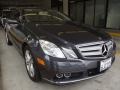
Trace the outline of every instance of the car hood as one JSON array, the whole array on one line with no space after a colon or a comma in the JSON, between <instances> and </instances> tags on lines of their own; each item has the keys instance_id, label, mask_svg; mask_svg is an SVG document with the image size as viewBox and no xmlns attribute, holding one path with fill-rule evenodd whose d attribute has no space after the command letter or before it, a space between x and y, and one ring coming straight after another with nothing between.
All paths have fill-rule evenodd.
<instances>
[{"instance_id":1,"label":"car hood","mask_svg":"<svg viewBox=\"0 0 120 90\"><path fill-rule=\"evenodd\" d=\"M78 26L74 24L70 24L66 23L68 24L64 23L66 24L55 24L53 25L49 24L43 25L39 24L35 24L35 28L32 29L35 34L41 38L52 39L54 42L54 40L58 40L59 42L59 40L68 42L74 44L88 43L91 42L104 41L110 39L110 36L106 33L104 31L96 30L89 28L81 26ZM32 26L31 24L30 28ZM35 29L36 28L38 29Z\"/></svg>"}]
</instances>

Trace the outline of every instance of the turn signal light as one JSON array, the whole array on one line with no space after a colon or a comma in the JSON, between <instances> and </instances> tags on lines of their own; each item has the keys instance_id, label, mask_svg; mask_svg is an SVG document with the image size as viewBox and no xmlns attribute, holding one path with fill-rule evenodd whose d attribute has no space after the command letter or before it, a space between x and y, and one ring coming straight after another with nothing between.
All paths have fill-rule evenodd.
<instances>
[{"instance_id":1,"label":"turn signal light","mask_svg":"<svg viewBox=\"0 0 120 90\"><path fill-rule=\"evenodd\" d=\"M38 63L41 65L45 65L45 61L43 59L39 58L37 58Z\"/></svg>"}]
</instances>

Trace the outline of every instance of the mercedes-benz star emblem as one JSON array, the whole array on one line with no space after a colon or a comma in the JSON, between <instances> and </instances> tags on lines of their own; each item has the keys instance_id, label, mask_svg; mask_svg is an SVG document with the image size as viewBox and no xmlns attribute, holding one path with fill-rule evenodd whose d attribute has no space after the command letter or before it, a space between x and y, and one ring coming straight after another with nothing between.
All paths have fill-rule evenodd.
<instances>
[{"instance_id":1,"label":"mercedes-benz star emblem","mask_svg":"<svg viewBox=\"0 0 120 90\"><path fill-rule=\"evenodd\" d=\"M102 49L102 55L105 56L108 54L108 49L107 45L103 44Z\"/></svg>"}]
</instances>

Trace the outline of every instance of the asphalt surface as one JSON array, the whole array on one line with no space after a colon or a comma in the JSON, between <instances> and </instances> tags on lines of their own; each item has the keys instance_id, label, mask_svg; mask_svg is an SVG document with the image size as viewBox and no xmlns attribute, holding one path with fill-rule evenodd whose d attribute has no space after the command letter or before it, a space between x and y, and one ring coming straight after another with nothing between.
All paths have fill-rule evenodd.
<instances>
[{"instance_id":1,"label":"asphalt surface","mask_svg":"<svg viewBox=\"0 0 120 90\"><path fill-rule=\"evenodd\" d=\"M13 46L7 46L6 43L5 38L5 34L2 29L1 31L0 29L0 65L1 63L0 70L0 77L1 75L0 82L0 90L120 90L120 56L119 52L116 56L116 60L112 67L105 73L101 76L87 80L83 81L68 85L62 86L53 85L48 83L44 81L38 82L40 83L35 83L30 80L27 74L24 63L24 59L23 58ZM120 49L120 40L116 40L118 48L117 50L118 53Z\"/></svg>"}]
</instances>

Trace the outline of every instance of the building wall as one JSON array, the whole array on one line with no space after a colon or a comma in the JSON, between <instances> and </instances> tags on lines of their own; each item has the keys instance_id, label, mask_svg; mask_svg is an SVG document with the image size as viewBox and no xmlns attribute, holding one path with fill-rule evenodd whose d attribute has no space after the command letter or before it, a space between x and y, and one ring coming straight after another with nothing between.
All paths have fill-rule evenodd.
<instances>
[{"instance_id":1,"label":"building wall","mask_svg":"<svg viewBox=\"0 0 120 90\"><path fill-rule=\"evenodd\" d=\"M107 22L106 26L109 28L116 28L120 29L120 0L109 0L109 1L108 13Z\"/></svg>"},{"instance_id":2,"label":"building wall","mask_svg":"<svg viewBox=\"0 0 120 90\"><path fill-rule=\"evenodd\" d=\"M106 28L111 28L120 29L120 0L56 0L56 1L59 8L59 2L63 2L63 13L68 14L72 19L81 23L87 24L95 27ZM57 10L61 11L58 9L57 9Z\"/></svg>"},{"instance_id":3,"label":"building wall","mask_svg":"<svg viewBox=\"0 0 120 90\"><path fill-rule=\"evenodd\" d=\"M68 0L63 0L63 11L67 16L68 14Z\"/></svg>"},{"instance_id":4,"label":"building wall","mask_svg":"<svg viewBox=\"0 0 120 90\"><path fill-rule=\"evenodd\" d=\"M70 9L69 7L71 19L72 18L75 20L81 22L79 23L83 23L97 27L106 28L111 28L120 29L120 0L70 0L68 1L73 3L69 3Z\"/></svg>"},{"instance_id":5,"label":"building wall","mask_svg":"<svg viewBox=\"0 0 120 90\"><path fill-rule=\"evenodd\" d=\"M14 7L27 6L27 7L30 6L28 7L36 6L42 8L51 8L51 0L0 0L0 7Z\"/></svg>"}]
</instances>

